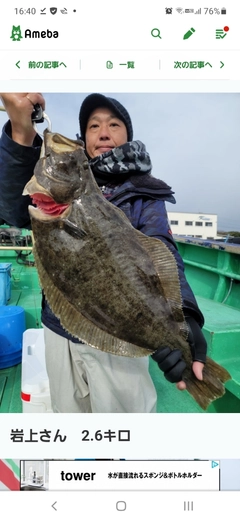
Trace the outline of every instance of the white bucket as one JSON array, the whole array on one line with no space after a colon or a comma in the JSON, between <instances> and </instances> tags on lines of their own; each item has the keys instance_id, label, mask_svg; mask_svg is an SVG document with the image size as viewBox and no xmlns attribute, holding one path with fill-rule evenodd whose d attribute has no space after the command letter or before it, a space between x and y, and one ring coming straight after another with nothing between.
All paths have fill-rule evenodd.
<instances>
[{"instance_id":1,"label":"white bucket","mask_svg":"<svg viewBox=\"0 0 240 521\"><path fill-rule=\"evenodd\" d=\"M43 329L28 329L23 334L22 359L22 371L21 394L23 413L48 413L52 412L48 376L46 371L45 358L45 349Z\"/></svg>"}]
</instances>

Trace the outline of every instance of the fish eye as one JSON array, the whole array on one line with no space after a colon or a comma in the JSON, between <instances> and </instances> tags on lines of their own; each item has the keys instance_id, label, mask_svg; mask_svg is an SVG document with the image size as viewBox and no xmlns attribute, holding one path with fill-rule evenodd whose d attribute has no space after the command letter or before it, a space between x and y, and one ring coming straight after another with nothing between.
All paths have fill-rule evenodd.
<instances>
[{"instance_id":1,"label":"fish eye","mask_svg":"<svg viewBox=\"0 0 240 521\"><path fill-rule=\"evenodd\" d=\"M69 172L69 166L67 164L63 162L59 162L58 166L58 170L62 172L60 173L67 174L68 176Z\"/></svg>"}]
</instances>

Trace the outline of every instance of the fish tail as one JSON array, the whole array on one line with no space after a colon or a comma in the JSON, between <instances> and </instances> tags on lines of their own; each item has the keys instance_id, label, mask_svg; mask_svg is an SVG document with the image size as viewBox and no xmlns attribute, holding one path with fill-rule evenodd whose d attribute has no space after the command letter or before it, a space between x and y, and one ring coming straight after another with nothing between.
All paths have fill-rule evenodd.
<instances>
[{"instance_id":1,"label":"fish tail","mask_svg":"<svg viewBox=\"0 0 240 521\"><path fill-rule=\"evenodd\" d=\"M206 410L210 403L225 394L225 388L223 384L231 378L231 376L228 371L218 364L211 359L207 357L206 363L203 370L203 380L201 381L196 378L194 374L191 370L187 370L186 374L183 379L186 384L186 387L188 391L193 397L202 409Z\"/></svg>"}]
</instances>

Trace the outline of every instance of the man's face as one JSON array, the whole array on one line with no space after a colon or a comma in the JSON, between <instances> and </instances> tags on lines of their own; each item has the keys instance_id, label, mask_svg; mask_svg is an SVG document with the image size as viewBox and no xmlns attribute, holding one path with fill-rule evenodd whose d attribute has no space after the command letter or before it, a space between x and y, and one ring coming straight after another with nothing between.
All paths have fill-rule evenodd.
<instances>
[{"instance_id":1,"label":"man's face","mask_svg":"<svg viewBox=\"0 0 240 521\"><path fill-rule=\"evenodd\" d=\"M127 142L127 130L125 125L109 108L98 108L91 113L87 125L85 138L86 150L90 157L93 158L99 155L123 144Z\"/></svg>"}]
</instances>

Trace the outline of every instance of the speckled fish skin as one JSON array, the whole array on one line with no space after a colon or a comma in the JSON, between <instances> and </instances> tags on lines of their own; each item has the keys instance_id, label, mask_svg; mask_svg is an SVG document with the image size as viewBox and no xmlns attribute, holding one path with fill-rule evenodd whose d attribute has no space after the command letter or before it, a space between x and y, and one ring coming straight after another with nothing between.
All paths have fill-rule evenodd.
<instances>
[{"instance_id":1,"label":"speckled fish skin","mask_svg":"<svg viewBox=\"0 0 240 521\"><path fill-rule=\"evenodd\" d=\"M214 362L210 362L219 368L210 398L204 399L194 396L196 379L191 370L192 360L189 346L186 340L187 328L182 311L180 288L176 262L173 255L160 240L147 237L133 228L123 212L107 201L103 196L96 183L90 168L81 142L69 140L62 135L45 132L45 157L41 158L36 166L33 177L27 185L24 193L32 194L39 192L52 197L56 203L70 205L60 216L54 217L45 214L37 208L29 207L34 237L34 254L41 284L47 299L55 315L59 317L63 327L73 335L96 348L115 354L134 357L149 355L159 348L167 346L173 349L180 348L187 365L183 378L195 398L202 407L225 392L221 382L229 378L228 373ZM196 381L204 388L207 383ZM208 362L204 368L207 375Z\"/></svg>"}]
</instances>

